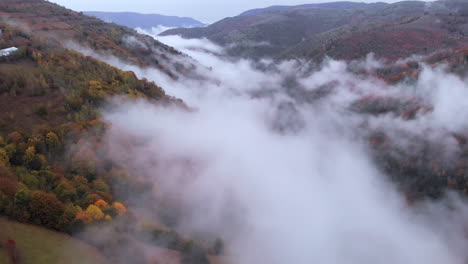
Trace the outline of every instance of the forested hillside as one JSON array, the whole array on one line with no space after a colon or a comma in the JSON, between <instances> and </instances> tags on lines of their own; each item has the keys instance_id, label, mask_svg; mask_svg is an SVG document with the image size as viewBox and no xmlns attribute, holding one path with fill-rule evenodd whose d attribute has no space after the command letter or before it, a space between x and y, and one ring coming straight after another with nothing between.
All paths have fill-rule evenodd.
<instances>
[{"instance_id":1,"label":"forested hillside","mask_svg":"<svg viewBox=\"0 0 468 264\"><path fill-rule=\"evenodd\" d=\"M10 56L1 57L0 72L0 158L0 178L1 212L18 220L34 223L62 231L72 232L74 226L112 218L126 211L125 206L115 200L109 185L112 177L104 177L107 173L103 171L98 171L96 165L83 161L83 155L93 155L80 139L87 134L99 135L106 125L99 120L99 108L108 96L119 96L131 98L145 98L167 103L175 103L174 99L167 97L162 89L153 83L138 80L133 73L119 70L90 57L86 57L74 51L61 47L59 43L50 40L46 43L39 37L3 23L0 27L2 31L0 45L19 47L19 50ZM66 147L75 145L74 150Z\"/></svg>"},{"instance_id":2,"label":"forested hillside","mask_svg":"<svg viewBox=\"0 0 468 264\"><path fill-rule=\"evenodd\" d=\"M54 40L65 46L76 44L82 48L90 49L101 55L111 55L116 57L125 62L143 67L156 67L170 76L176 79L177 73L186 71L183 65L179 64L172 57L183 57L184 55L172 48L159 42L148 36L138 34L132 29L115 24L105 22L96 18L85 15L42 0L13 0L0 2L0 15L3 21L9 24L22 26L23 31L40 35L47 41Z\"/></svg>"},{"instance_id":3,"label":"forested hillside","mask_svg":"<svg viewBox=\"0 0 468 264\"><path fill-rule=\"evenodd\" d=\"M184 56L175 50L152 39L138 34L130 29L106 23L60 7L44 1L14 1L0 4L1 22L0 48L15 47L19 49L10 55L0 57L0 215L25 223L30 223L71 234L79 233L88 227L104 225L127 226L130 222L132 226L146 220L135 217L130 198L124 193L138 193L152 187L146 182L142 182L118 165L100 158L104 149L101 140L109 124L104 123L100 118L103 106L111 107L120 100L145 99L161 105L170 104L185 108L183 102L166 95L162 88L146 80L139 80L133 72L125 72L89 56L84 55L67 47L68 40L72 40L91 48L98 54L110 54L141 67L158 67L161 71L173 76L171 71L183 68L165 68L171 61L170 56ZM147 226L134 231L152 234L153 244L188 253L198 249L192 242L169 229L164 223ZM153 47L150 55L127 46L122 40L127 37L134 37ZM102 251L112 253L123 244L110 245L84 238ZM132 247L132 232L125 231L120 238L130 250L139 250L137 246ZM208 252L209 246L196 252ZM139 253L144 262L146 257ZM114 263L124 260L113 259ZM118 190L125 185L125 191Z\"/></svg>"},{"instance_id":4,"label":"forested hillside","mask_svg":"<svg viewBox=\"0 0 468 264\"><path fill-rule=\"evenodd\" d=\"M224 19L205 28L175 29L161 33L162 36L171 35L180 35L185 38L200 38L205 37L227 48L229 55L259 59L263 57L282 59L305 59L320 62L325 56L347 60L363 58L369 53L374 53L377 57L395 60L416 54L425 55L442 50L462 47L468 43L465 9L465 4L460 1L442 1L430 3L419 1L404 1L391 4L368 4L356 5L340 2L317 5L307 5L292 7L275 7L250 11L237 17Z\"/></svg>"},{"instance_id":5,"label":"forested hillside","mask_svg":"<svg viewBox=\"0 0 468 264\"><path fill-rule=\"evenodd\" d=\"M256 9L248 10L240 14L240 16L246 16L255 15L263 13L272 13L276 12L290 9L305 8L315 8L338 9L357 9L368 8L372 6L375 7L383 7L389 4L382 2L366 4L368 3L362 3L346 1L341 1L339 2L320 3L316 4L307 4L290 6L286 5L278 5L265 8L260 8Z\"/></svg>"},{"instance_id":6,"label":"forested hillside","mask_svg":"<svg viewBox=\"0 0 468 264\"><path fill-rule=\"evenodd\" d=\"M308 179L309 171L330 176L329 192L350 199L357 196L344 184L333 179L345 176L358 177L349 171L325 171L335 166L332 147L329 162L311 170L311 159L321 163L321 151L327 154L327 146L335 146L346 158L344 168L362 160L346 159L356 150L341 152L343 145L323 145L320 139L335 140L330 134L359 141L372 168L363 172L388 176L406 207L413 202L444 197L448 189L460 194L468 194L468 131L464 125L453 128L427 122L439 102L420 92L428 83L418 83L424 73L441 76L435 88L454 83L462 87L468 71L468 20L466 4L460 1L439 1L429 4L417 1L369 4L344 2L292 7L279 6L249 11L203 28L170 30L162 35L180 34L187 38L207 38L225 48L229 56L217 57L223 49L204 41L188 43L185 53L198 55L208 63L199 72L195 60L171 47L127 27L105 22L42 0L10 0L0 2L0 50L13 47L18 49L0 55L0 215L0 241L0 252L15 252L16 238L28 247L37 246L38 240L24 241L25 233L1 230L4 225L24 228L34 234L45 234L38 227L69 234L95 247L112 263L173 263L194 264L217 263L225 250L224 237L233 238L238 230L254 232L256 215L269 226L257 241L266 241L270 234L282 236L295 232L276 232L277 227L291 229L271 200L279 194L292 197L295 173ZM201 104L200 109L168 95L158 84L103 62L102 57L155 74L176 90L182 87ZM311 210L309 204L330 202L320 199L298 200L292 199L292 204L300 204L296 218ZM325 137L311 138L316 124L331 125ZM221 225L208 232L196 232L184 227L198 224L212 228L210 220ZM65 237L54 233L46 243L57 245ZM297 189L309 196L315 184ZM450 145L450 160L439 153ZM274 196L256 197L256 188ZM269 221L270 214L283 220L279 224ZM266 148L264 160L255 150ZM115 114L113 123L102 113ZM351 190L356 180L345 180ZM369 53L387 61L373 60ZM324 60L328 56L345 61ZM28 264L35 259L27 254ZM449 99L465 95L461 92ZM281 178L278 184L268 184ZM266 57L276 60L257 60ZM290 180L291 186L282 185Z\"/></svg>"}]
</instances>

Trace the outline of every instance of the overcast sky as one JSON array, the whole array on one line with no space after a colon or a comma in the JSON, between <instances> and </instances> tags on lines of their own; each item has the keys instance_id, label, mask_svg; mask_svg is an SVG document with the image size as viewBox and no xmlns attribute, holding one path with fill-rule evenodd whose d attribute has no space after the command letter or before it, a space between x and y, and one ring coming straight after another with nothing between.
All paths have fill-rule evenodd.
<instances>
[{"instance_id":1,"label":"overcast sky","mask_svg":"<svg viewBox=\"0 0 468 264\"><path fill-rule=\"evenodd\" d=\"M77 11L128 11L144 13L154 13L166 15L172 15L192 17L206 23L211 23L226 17L237 15L249 9L265 7L273 5L291 5L312 3L331 2L326 0L234 0L227 1L217 0L153 0L49 0ZM396 2L399 0L358 0L355 2Z\"/></svg>"}]
</instances>

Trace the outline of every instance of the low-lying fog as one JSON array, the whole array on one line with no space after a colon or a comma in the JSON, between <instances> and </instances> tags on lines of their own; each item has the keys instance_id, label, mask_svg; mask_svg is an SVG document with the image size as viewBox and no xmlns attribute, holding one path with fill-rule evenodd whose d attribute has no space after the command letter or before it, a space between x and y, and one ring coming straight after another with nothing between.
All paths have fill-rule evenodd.
<instances>
[{"instance_id":1,"label":"low-lying fog","mask_svg":"<svg viewBox=\"0 0 468 264\"><path fill-rule=\"evenodd\" d=\"M246 60L235 60L225 57L223 49L207 40L186 40L179 37L155 37L161 41L182 51L200 63L196 72L205 78L172 80L156 70L143 70L130 66L113 64L154 81L168 93L184 100L191 110L153 105L147 102L127 102L105 113L104 119L112 123L106 142L114 150L111 158L147 177L152 177L157 187L154 191L176 201L184 213L177 230L187 233L209 233L224 240L228 254L234 263L253 264L263 263L294 264L394 263L457 264L466 263L468 246L466 235L468 208L464 200L457 195L448 193L441 201L422 201L410 205L403 194L375 163L369 145L368 135L373 131L384 131L392 142L409 152L417 151L411 138L421 136L431 144L438 144L438 155L449 162L457 156L460 148L451 134L466 131L468 111L468 82L441 69L424 68L419 80L389 85L370 74L384 63L370 56L365 60L348 63L327 59L320 65L311 65L301 61L290 61L273 65L271 61L253 62ZM378 97L415 101L426 107L416 113L414 118L408 119L391 112L379 115L360 113L352 110L353 104L361 98ZM140 141L137 148L130 150L118 144L121 133ZM153 208L153 204L142 202L141 207Z\"/></svg>"}]
</instances>

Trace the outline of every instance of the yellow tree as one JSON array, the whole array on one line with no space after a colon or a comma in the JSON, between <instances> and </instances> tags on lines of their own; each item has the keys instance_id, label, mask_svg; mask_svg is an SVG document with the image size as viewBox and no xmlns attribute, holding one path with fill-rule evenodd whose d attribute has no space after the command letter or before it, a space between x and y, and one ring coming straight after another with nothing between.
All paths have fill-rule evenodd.
<instances>
[{"instance_id":1,"label":"yellow tree","mask_svg":"<svg viewBox=\"0 0 468 264\"><path fill-rule=\"evenodd\" d=\"M93 205L89 205L87 209L86 210L86 214L90 216L93 220L98 220L98 221L103 219L105 215L104 214L97 206Z\"/></svg>"},{"instance_id":2,"label":"yellow tree","mask_svg":"<svg viewBox=\"0 0 468 264\"><path fill-rule=\"evenodd\" d=\"M26 164L28 164L34 161L36 154L36 150L34 146L29 146L26 150L24 155L23 160Z\"/></svg>"},{"instance_id":3,"label":"yellow tree","mask_svg":"<svg viewBox=\"0 0 468 264\"><path fill-rule=\"evenodd\" d=\"M9 164L9 158L8 154L6 150L2 148L0 148L0 165L7 166L8 168Z\"/></svg>"},{"instance_id":4,"label":"yellow tree","mask_svg":"<svg viewBox=\"0 0 468 264\"><path fill-rule=\"evenodd\" d=\"M29 146L26 150L23 159L24 164L29 168L33 170L39 170L44 166L46 165L47 161L44 155L40 154L36 154L36 150L34 146Z\"/></svg>"},{"instance_id":5,"label":"yellow tree","mask_svg":"<svg viewBox=\"0 0 468 264\"><path fill-rule=\"evenodd\" d=\"M60 140L58 136L54 133L52 132L48 132L46 136L46 143L49 150L54 151L54 152L59 150L60 148Z\"/></svg>"}]
</instances>

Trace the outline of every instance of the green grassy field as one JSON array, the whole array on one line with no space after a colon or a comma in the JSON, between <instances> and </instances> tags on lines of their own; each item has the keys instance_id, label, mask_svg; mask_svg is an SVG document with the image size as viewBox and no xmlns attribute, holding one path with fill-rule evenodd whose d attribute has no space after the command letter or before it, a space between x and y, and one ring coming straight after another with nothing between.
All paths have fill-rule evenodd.
<instances>
[{"instance_id":1,"label":"green grassy field","mask_svg":"<svg viewBox=\"0 0 468 264\"><path fill-rule=\"evenodd\" d=\"M108 264L104 257L92 247L67 235L49 230L39 227L11 221L0 217L0 243L3 245L6 239L15 239L20 256L21 264ZM9 264L4 248L0 248L0 264Z\"/></svg>"}]
</instances>

